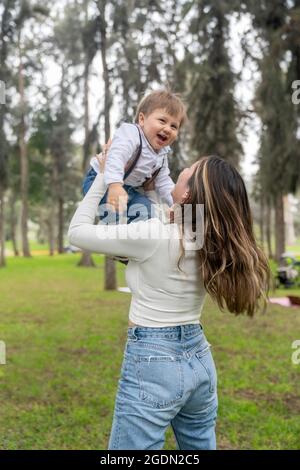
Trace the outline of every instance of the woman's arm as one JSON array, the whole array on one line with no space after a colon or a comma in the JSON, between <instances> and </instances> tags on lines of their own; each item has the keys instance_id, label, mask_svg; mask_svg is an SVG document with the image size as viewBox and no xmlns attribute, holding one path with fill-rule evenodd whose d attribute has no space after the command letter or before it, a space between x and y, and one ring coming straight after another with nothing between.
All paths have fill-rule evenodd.
<instances>
[{"instance_id":1,"label":"woman's arm","mask_svg":"<svg viewBox=\"0 0 300 470\"><path fill-rule=\"evenodd\" d=\"M126 257L136 261L143 261L150 257L155 251L159 243L160 239L159 233L161 222L157 219L151 219L147 221L142 221L129 224L106 225L102 224L94 225L94 222L99 202L103 196L105 191L105 187L103 177L103 173L99 173L95 179L89 191L79 205L71 221L68 233L68 237L71 244L88 251L102 253L110 255Z\"/></svg>"}]
</instances>

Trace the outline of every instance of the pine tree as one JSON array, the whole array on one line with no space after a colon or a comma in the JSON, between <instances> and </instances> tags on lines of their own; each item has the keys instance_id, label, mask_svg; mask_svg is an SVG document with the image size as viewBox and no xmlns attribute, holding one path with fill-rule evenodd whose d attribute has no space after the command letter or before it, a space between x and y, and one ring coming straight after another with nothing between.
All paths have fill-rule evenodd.
<instances>
[{"instance_id":1,"label":"pine tree","mask_svg":"<svg viewBox=\"0 0 300 470\"><path fill-rule=\"evenodd\" d=\"M216 154L226 159L236 166L238 166L242 152L242 148L237 136L239 126L241 118L241 113L234 98L234 88L238 77L233 71L231 66L228 48L229 32L229 14L237 8L235 2L221 2L217 0L198 0L194 2L187 2L184 6L184 14L191 18L190 22L189 31L192 37L192 41L187 51L185 60L188 71L187 78L187 83L189 106L189 115L191 120L192 130L191 146L194 151L195 159L203 155Z\"/></svg>"},{"instance_id":2,"label":"pine tree","mask_svg":"<svg viewBox=\"0 0 300 470\"><path fill-rule=\"evenodd\" d=\"M285 250L285 232L283 196L295 189L295 165L299 154L297 140L297 122L295 118L295 109L292 103L289 79L283 64L287 64L285 40L285 28L289 22L290 6L289 2L282 0L277 0L271 4L267 1L258 3L250 1L248 6L252 14L253 24L260 36L262 47L262 58L258 61L261 77L255 100L255 109L261 120L262 126L260 155L259 159L260 169L259 167L262 197L264 193L275 209L275 238L276 250L275 254L277 261Z\"/></svg>"},{"instance_id":3,"label":"pine tree","mask_svg":"<svg viewBox=\"0 0 300 470\"><path fill-rule=\"evenodd\" d=\"M18 67L18 89L20 100L19 105L20 113L19 136L20 161L21 177L21 223L22 245L23 256L27 257L31 257L28 238L28 192L29 170L29 165L26 139L27 125L26 119L27 111L24 70L26 58L26 43L23 37L23 32L25 24L30 20L38 18L42 15L46 15L48 11L44 6L34 5L28 0L20 0L18 3L19 11L15 20L16 28L16 44L19 62Z\"/></svg>"},{"instance_id":4,"label":"pine tree","mask_svg":"<svg viewBox=\"0 0 300 470\"><path fill-rule=\"evenodd\" d=\"M0 150L0 268L6 265L5 259L4 246L5 242L4 225L4 195L8 182L8 144L5 133L4 125L7 114L7 107L5 102L0 104L0 143L1 141ZM2 86L4 93L8 83L9 72L7 64L9 42L12 36L12 12L14 5L14 0L6 0L3 5L3 8L0 20L0 86Z\"/></svg>"}]
</instances>

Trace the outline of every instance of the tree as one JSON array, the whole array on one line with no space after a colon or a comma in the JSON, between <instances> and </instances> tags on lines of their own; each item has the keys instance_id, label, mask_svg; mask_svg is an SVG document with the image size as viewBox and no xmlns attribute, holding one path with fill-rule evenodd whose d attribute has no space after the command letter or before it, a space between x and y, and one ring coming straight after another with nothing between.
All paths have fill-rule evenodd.
<instances>
[{"instance_id":1,"label":"tree","mask_svg":"<svg viewBox=\"0 0 300 470\"><path fill-rule=\"evenodd\" d=\"M295 179L295 167L299 166L299 154L297 138L297 122L295 112L295 108L292 103L290 85L285 66L288 62L285 43L285 33L286 25L289 24L290 6L289 2L282 0L278 0L271 4L267 1L258 3L249 0L248 6L252 14L253 24L260 36L262 47L262 58L258 61L261 77L257 90L254 107L262 122L261 147L259 160L260 170L261 191L268 196L268 204L272 204L275 210L275 254L277 261L285 250L285 231L283 198L285 194L295 190L299 177L297 173Z\"/></svg>"},{"instance_id":2,"label":"tree","mask_svg":"<svg viewBox=\"0 0 300 470\"><path fill-rule=\"evenodd\" d=\"M178 46L184 34L181 28L181 4L172 0L165 0L160 2L131 2L115 1L112 14L113 30L112 50L116 57L112 72L113 89L119 97L120 115L119 121L134 121L136 107L138 102L146 91L164 85L169 87L176 92L183 92L185 82L185 67L182 60L178 60L177 53ZM180 136L173 147L172 157L169 162L171 175L175 180L184 162L182 156L183 151L182 146L183 137L181 131Z\"/></svg>"},{"instance_id":3,"label":"tree","mask_svg":"<svg viewBox=\"0 0 300 470\"><path fill-rule=\"evenodd\" d=\"M189 110L192 126L192 133L191 146L197 159L202 155L217 154L226 159L237 167L243 150L237 136L242 116L234 96L234 88L238 77L231 67L227 43L229 38L229 14L236 9L236 2L221 2L217 0L199 0L195 2L185 2L183 14L189 13L191 18L189 28L190 33L193 39L192 45L186 53L185 63L188 70L186 86L188 90Z\"/></svg>"},{"instance_id":4,"label":"tree","mask_svg":"<svg viewBox=\"0 0 300 470\"><path fill-rule=\"evenodd\" d=\"M23 32L24 26L28 21L41 15L45 15L49 12L45 7L37 5L32 5L29 0L20 0L19 5L19 13L15 20L17 33L17 48L19 60L18 71L18 90L20 98L20 102L19 106L20 110L19 141L20 154L21 186L21 222L22 246L23 256L30 257L30 252L28 238L28 191L29 169L28 155L27 151L26 134L27 129L26 122L26 113L27 115L25 92L24 64L25 54L25 47L23 41Z\"/></svg>"},{"instance_id":5,"label":"tree","mask_svg":"<svg viewBox=\"0 0 300 470\"><path fill-rule=\"evenodd\" d=\"M19 212L18 207L18 202L20 198L20 164L19 147L16 141L16 143L10 145L9 148L8 175L9 174L8 200L7 217L6 216L9 226L9 238L11 239L14 253L15 256L19 256L19 248L17 242L17 232L18 216Z\"/></svg>"},{"instance_id":6,"label":"tree","mask_svg":"<svg viewBox=\"0 0 300 470\"><path fill-rule=\"evenodd\" d=\"M77 91L75 85L77 78L74 69L74 55L81 51L81 41L78 32L78 27L72 28L72 18L75 18L66 7L63 16L58 18L54 24L52 40L53 47L52 56L60 70L60 79L54 105L53 114L53 126L50 138L50 153L53 160L53 179L56 196L55 201L57 205L57 245L58 253L64 253L64 248L63 243L64 237L65 215L66 196L69 183L73 180L70 177L70 172L74 167L75 163L74 148L72 137L75 127L76 120L73 109L73 105Z\"/></svg>"},{"instance_id":7,"label":"tree","mask_svg":"<svg viewBox=\"0 0 300 470\"><path fill-rule=\"evenodd\" d=\"M110 88L110 77L107 60L108 49L107 26L107 22L106 18L108 3L106 0L97 0L97 5L99 14L97 18L98 26L99 30L101 59L103 72L102 74L104 83L104 117L105 139L106 143L110 137L110 111L112 104L112 98ZM105 259L105 289L108 290L116 289L116 276L115 263L113 259L106 256Z\"/></svg>"},{"instance_id":8,"label":"tree","mask_svg":"<svg viewBox=\"0 0 300 470\"><path fill-rule=\"evenodd\" d=\"M83 156L82 164L83 172L86 173L89 158L91 154L91 145L93 141L95 142L97 135L96 131L98 122L90 129L89 95L89 87L90 69L97 51L96 37L97 29L97 22L95 18L89 19L88 8L89 0L84 0L83 6L84 8L84 21L82 26L81 24L81 36L84 66L83 79L83 87L84 91L83 96L84 118L84 133ZM94 267L95 265L91 253L87 251L83 251L82 256L78 264L80 266L88 267L86 266Z\"/></svg>"},{"instance_id":9,"label":"tree","mask_svg":"<svg viewBox=\"0 0 300 470\"><path fill-rule=\"evenodd\" d=\"M32 132L28 144L28 150L31 157L30 188L29 197L30 197L31 217L34 218L34 208L36 208L35 214L40 225L40 233L44 225L49 247L49 255L53 257L55 248L55 207L57 182L55 179L55 168L53 164L53 158L51 154L51 146L55 123L51 113L49 99L46 88L42 93L47 104L41 109L36 111L33 116L32 123Z\"/></svg>"},{"instance_id":10,"label":"tree","mask_svg":"<svg viewBox=\"0 0 300 470\"><path fill-rule=\"evenodd\" d=\"M6 266L5 259L4 246L5 242L4 227L4 195L8 182L8 173L7 169L8 155L8 144L5 133L4 124L7 113L7 108L5 103L0 103L0 140L1 144L0 149L0 267ZM7 66L8 48L9 41L11 40L12 34L12 12L14 5L14 0L6 0L3 5L1 16L0 31L0 86L6 86L8 82L9 71Z\"/></svg>"}]
</instances>

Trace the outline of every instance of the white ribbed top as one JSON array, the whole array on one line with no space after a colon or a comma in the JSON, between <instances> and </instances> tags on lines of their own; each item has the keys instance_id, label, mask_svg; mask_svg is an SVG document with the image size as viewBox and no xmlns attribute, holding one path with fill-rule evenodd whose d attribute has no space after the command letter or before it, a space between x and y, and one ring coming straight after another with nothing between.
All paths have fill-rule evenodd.
<instances>
[{"instance_id":1,"label":"white ribbed top","mask_svg":"<svg viewBox=\"0 0 300 470\"><path fill-rule=\"evenodd\" d=\"M132 299L128 318L137 325L153 327L163 327L199 323L200 316L206 293L199 272L195 251L187 251L180 265L182 271L178 270L177 263L180 253L179 229L177 225L165 223L158 218L136 222L126 225L93 225L99 202L105 191L105 186L102 174L98 174L90 189L78 207L71 221L68 233L70 244L89 251L130 258L126 270L126 280L132 292Z\"/></svg>"}]
</instances>

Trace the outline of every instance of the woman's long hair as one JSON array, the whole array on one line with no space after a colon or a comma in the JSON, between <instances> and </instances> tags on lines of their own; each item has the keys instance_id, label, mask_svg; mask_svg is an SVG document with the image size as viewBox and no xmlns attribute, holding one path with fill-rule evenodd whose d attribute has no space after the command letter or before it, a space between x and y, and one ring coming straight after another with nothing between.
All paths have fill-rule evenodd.
<instances>
[{"instance_id":1,"label":"woman's long hair","mask_svg":"<svg viewBox=\"0 0 300 470\"><path fill-rule=\"evenodd\" d=\"M194 207L198 204L204 204L204 216L203 247L198 252L200 269L206 290L222 309L226 307L231 312L238 315L244 312L252 316L259 306L260 299L266 300L266 296L269 286L270 273L267 259L256 243L253 231L253 222L246 189L242 178L239 173L231 164L216 156L211 156L200 159L189 181L189 197L187 202Z\"/></svg>"}]
</instances>

